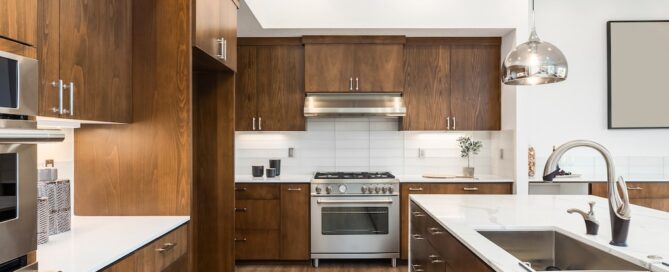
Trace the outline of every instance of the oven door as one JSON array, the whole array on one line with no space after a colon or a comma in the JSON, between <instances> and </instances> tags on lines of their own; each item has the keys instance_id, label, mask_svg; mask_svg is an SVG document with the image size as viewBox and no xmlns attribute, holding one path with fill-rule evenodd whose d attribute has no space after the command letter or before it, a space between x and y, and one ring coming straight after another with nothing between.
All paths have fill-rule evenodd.
<instances>
[{"instance_id":1,"label":"oven door","mask_svg":"<svg viewBox=\"0 0 669 272\"><path fill-rule=\"evenodd\" d=\"M399 252L399 196L382 196L376 197L365 196L361 197L311 197L311 246L312 254L359 254L392 253Z\"/></svg>"},{"instance_id":2,"label":"oven door","mask_svg":"<svg viewBox=\"0 0 669 272\"><path fill-rule=\"evenodd\" d=\"M38 61L34 59L21 56L2 51L0 51L0 113L7 114L33 116L37 116L38 98Z\"/></svg>"},{"instance_id":3,"label":"oven door","mask_svg":"<svg viewBox=\"0 0 669 272\"><path fill-rule=\"evenodd\" d=\"M22 256L36 249L36 219L37 177L36 144L0 143L0 244L2 248L0 252L0 264Z\"/></svg>"}]
</instances>

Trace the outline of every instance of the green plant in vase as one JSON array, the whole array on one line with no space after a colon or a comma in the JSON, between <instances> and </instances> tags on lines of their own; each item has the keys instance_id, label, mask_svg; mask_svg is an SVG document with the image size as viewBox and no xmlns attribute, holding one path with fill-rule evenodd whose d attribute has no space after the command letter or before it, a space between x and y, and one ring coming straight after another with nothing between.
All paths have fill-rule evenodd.
<instances>
[{"instance_id":1,"label":"green plant in vase","mask_svg":"<svg viewBox=\"0 0 669 272\"><path fill-rule=\"evenodd\" d=\"M463 175L466 177L474 177L475 168L472 165L472 156L477 155L482 147L482 141L475 141L470 138L472 137L464 136L458 138L457 141L461 150L461 158L467 158L467 163L468 161L467 167L463 167Z\"/></svg>"}]
</instances>

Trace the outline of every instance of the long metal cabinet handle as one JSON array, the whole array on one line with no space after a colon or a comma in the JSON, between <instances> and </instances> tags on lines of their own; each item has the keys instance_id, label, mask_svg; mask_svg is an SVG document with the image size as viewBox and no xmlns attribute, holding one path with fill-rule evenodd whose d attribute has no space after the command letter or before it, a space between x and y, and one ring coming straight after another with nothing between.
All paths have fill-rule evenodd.
<instances>
[{"instance_id":1,"label":"long metal cabinet handle","mask_svg":"<svg viewBox=\"0 0 669 272\"><path fill-rule=\"evenodd\" d=\"M447 130L450 130L451 128L450 116L447 116Z\"/></svg>"},{"instance_id":2,"label":"long metal cabinet handle","mask_svg":"<svg viewBox=\"0 0 669 272\"><path fill-rule=\"evenodd\" d=\"M74 95L75 90L74 83L75 82L71 82L69 83L70 99L70 108L69 112L70 116L74 116L74 100L75 102Z\"/></svg>"},{"instance_id":3,"label":"long metal cabinet handle","mask_svg":"<svg viewBox=\"0 0 669 272\"><path fill-rule=\"evenodd\" d=\"M57 80L59 81L53 81L51 84L53 87L58 89L59 97L59 104L57 108L56 107L52 108L52 111L55 113L63 114L63 81L61 80Z\"/></svg>"},{"instance_id":4,"label":"long metal cabinet handle","mask_svg":"<svg viewBox=\"0 0 669 272\"><path fill-rule=\"evenodd\" d=\"M155 251L160 253L164 253L174 248L177 244L178 243L165 243L162 247L155 249Z\"/></svg>"},{"instance_id":5,"label":"long metal cabinet handle","mask_svg":"<svg viewBox=\"0 0 669 272\"><path fill-rule=\"evenodd\" d=\"M412 264L411 267L412 268L412 272L424 272L425 270L421 268L420 269L421 265Z\"/></svg>"},{"instance_id":6,"label":"long metal cabinet handle","mask_svg":"<svg viewBox=\"0 0 669 272\"><path fill-rule=\"evenodd\" d=\"M389 199L381 200L322 200L321 199L317 200L318 205L319 204L327 204L331 203L344 204L372 204L376 203L381 204L388 204L393 203L393 200Z\"/></svg>"},{"instance_id":7,"label":"long metal cabinet handle","mask_svg":"<svg viewBox=\"0 0 669 272\"><path fill-rule=\"evenodd\" d=\"M260 116L258 119L258 130L262 130L262 119Z\"/></svg>"},{"instance_id":8,"label":"long metal cabinet handle","mask_svg":"<svg viewBox=\"0 0 669 272\"><path fill-rule=\"evenodd\" d=\"M350 77L349 82L349 91L352 91L353 89L353 79L354 78Z\"/></svg>"},{"instance_id":9,"label":"long metal cabinet handle","mask_svg":"<svg viewBox=\"0 0 669 272\"><path fill-rule=\"evenodd\" d=\"M300 188L289 188L286 190L291 191L302 191L302 189Z\"/></svg>"},{"instance_id":10,"label":"long metal cabinet handle","mask_svg":"<svg viewBox=\"0 0 669 272\"><path fill-rule=\"evenodd\" d=\"M225 57L224 55L225 47L224 43L225 39L223 38L218 38L220 39L216 39L216 41L218 44L219 48L219 52L217 56L219 59L223 59L224 61Z\"/></svg>"},{"instance_id":11,"label":"long metal cabinet handle","mask_svg":"<svg viewBox=\"0 0 669 272\"><path fill-rule=\"evenodd\" d=\"M455 115L453 118L453 124L452 129L455 130L456 130L456 124Z\"/></svg>"},{"instance_id":12,"label":"long metal cabinet handle","mask_svg":"<svg viewBox=\"0 0 669 272\"><path fill-rule=\"evenodd\" d=\"M256 124L255 126L256 122L256 118L254 116L252 119L252 128L255 132L256 128Z\"/></svg>"},{"instance_id":13,"label":"long metal cabinet handle","mask_svg":"<svg viewBox=\"0 0 669 272\"><path fill-rule=\"evenodd\" d=\"M225 39L223 39L224 57L223 59L226 61L227 61L227 40Z\"/></svg>"},{"instance_id":14,"label":"long metal cabinet handle","mask_svg":"<svg viewBox=\"0 0 669 272\"><path fill-rule=\"evenodd\" d=\"M357 77L355 78L356 84L356 88L355 88L357 92L359 89L359 78Z\"/></svg>"},{"instance_id":15,"label":"long metal cabinet handle","mask_svg":"<svg viewBox=\"0 0 669 272\"><path fill-rule=\"evenodd\" d=\"M477 191L480 189L477 187L464 187L463 190L466 191Z\"/></svg>"},{"instance_id":16,"label":"long metal cabinet handle","mask_svg":"<svg viewBox=\"0 0 669 272\"><path fill-rule=\"evenodd\" d=\"M410 186L409 191L422 191L425 190L421 187L415 188L411 187Z\"/></svg>"},{"instance_id":17,"label":"long metal cabinet handle","mask_svg":"<svg viewBox=\"0 0 669 272\"><path fill-rule=\"evenodd\" d=\"M643 188L639 186L635 186L637 187L627 187L628 190L643 190Z\"/></svg>"}]
</instances>

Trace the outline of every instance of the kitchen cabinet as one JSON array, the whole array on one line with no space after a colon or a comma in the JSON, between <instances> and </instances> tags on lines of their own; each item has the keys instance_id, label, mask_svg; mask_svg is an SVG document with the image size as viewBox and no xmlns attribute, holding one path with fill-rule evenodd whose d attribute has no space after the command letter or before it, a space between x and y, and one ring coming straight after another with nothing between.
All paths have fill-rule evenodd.
<instances>
[{"instance_id":1,"label":"kitchen cabinet","mask_svg":"<svg viewBox=\"0 0 669 272\"><path fill-rule=\"evenodd\" d=\"M126 123L132 120L132 61L132 1L128 0L104 1L60 0L42 2L39 9L38 57L40 61L40 96L39 115L45 116L83 120Z\"/></svg>"},{"instance_id":2,"label":"kitchen cabinet","mask_svg":"<svg viewBox=\"0 0 669 272\"><path fill-rule=\"evenodd\" d=\"M238 71L236 75L236 131L305 131L304 104L304 49L298 38L284 39L263 40L253 39L245 40L240 38Z\"/></svg>"},{"instance_id":3,"label":"kitchen cabinet","mask_svg":"<svg viewBox=\"0 0 669 272\"><path fill-rule=\"evenodd\" d=\"M2 38L0 38L0 51L8 52L14 54L20 55L25 57L36 58L37 56L37 52L36 48L29 46L16 42Z\"/></svg>"},{"instance_id":4,"label":"kitchen cabinet","mask_svg":"<svg viewBox=\"0 0 669 272\"><path fill-rule=\"evenodd\" d=\"M188 251L188 225L184 225L168 233L122 259L109 267L102 270L106 272L139 271L188 271L188 265L187 255Z\"/></svg>"},{"instance_id":5,"label":"kitchen cabinet","mask_svg":"<svg viewBox=\"0 0 669 272\"><path fill-rule=\"evenodd\" d=\"M419 207L411 202L411 211L413 216L420 216L420 220L424 222L423 224L412 224L411 249L412 254L409 265L413 271L433 272L454 271L488 272L493 270L457 239Z\"/></svg>"},{"instance_id":6,"label":"kitchen cabinet","mask_svg":"<svg viewBox=\"0 0 669 272\"><path fill-rule=\"evenodd\" d=\"M305 92L396 92L401 93L404 86L404 46L405 38L400 36L374 37L343 36L338 37L306 36L302 38L305 45Z\"/></svg>"},{"instance_id":7,"label":"kitchen cabinet","mask_svg":"<svg viewBox=\"0 0 669 272\"><path fill-rule=\"evenodd\" d=\"M408 112L402 119L402 130L408 130L501 130L501 87L499 78L500 38L408 38L406 46L406 56L404 98Z\"/></svg>"},{"instance_id":8,"label":"kitchen cabinet","mask_svg":"<svg viewBox=\"0 0 669 272\"><path fill-rule=\"evenodd\" d=\"M222 64L234 72L237 68L237 11L240 5L233 0L197 0L193 2L194 15L193 22L193 43L195 50L199 50Z\"/></svg>"},{"instance_id":9,"label":"kitchen cabinet","mask_svg":"<svg viewBox=\"0 0 669 272\"><path fill-rule=\"evenodd\" d=\"M627 184L630 203L646 207L669 212L669 182L628 182ZM590 194L606 198L607 197L608 185L605 181L600 183L590 183Z\"/></svg>"},{"instance_id":10,"label":"kitchen cabinet","mask_svg":"<svg viewBox=\"0 0 669 272\"><path fill-rule=\"evenodd\" d=\"M310 226L309 209L310 205L309 184L252 184L240 183L236 185L235 232L235 256L237 260L310 260Z\"/></svg>"},{"instance_id":11,"label":"kitchen cabinet","mask_svg":"<svg viewBox=\"0 0 669 272\"><path fill-rule=\"evenodd\" d=\"M409 197L413 194L512 194L513 187L511 183L401 183L400 198L401 202L400 207L400 224L401 234L400 243L401 247L400 252L402 259L407 259L408 255L409 219Z\"/></svg>"},{"instance_id":12,"label":"kitchen cabinet","mask_svg":"<svg viewBox=\"0 0 669 272\"><path fill-rule=\"evenodd\" d=\"M0 9L0 37L28 45L33 46L37 46L37 34L38 30L37 23L38 0L0 0L0 5L3 9Z\"/></svg>"}]
</instances>

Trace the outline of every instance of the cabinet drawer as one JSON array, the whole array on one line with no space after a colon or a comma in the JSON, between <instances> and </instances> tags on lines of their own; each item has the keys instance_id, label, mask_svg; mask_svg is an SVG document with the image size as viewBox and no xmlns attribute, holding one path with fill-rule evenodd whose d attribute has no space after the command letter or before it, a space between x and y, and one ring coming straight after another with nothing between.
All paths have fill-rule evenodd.
<instances>
[{"instance_id":1,"label":"cabinet drawer","mask_svg":"<svg viewBox=\"0 0 669 272\"><path fill-rule=\"evenodd\" d=\"M279 260L279 230L236 230L235 239L235 256L237 260Z\"/></svg>"},{"instance_id":2,"label":"cabinet drawer","mask_svg":"<svg viewBox=\"0 0 669 272\"><path fill-rule=\"evenodd\" d=\"M280 223L280 200L238 200L236 204L235 213L235 227L238 229L259 229L272 230L279 229Z\"/></svg>"},{"instance_id":3,"label":"cabinet drawer","mask_svg":"<svg viewBox=\"0 0 669 272\"><path fill-rule=\"evenodd\" d=\"M426 225L426 223L428 216L422 209L412 202L411 203L410 219L411 225L411 231L412 231L411 235L415 234L424 235L425 235Z\"/></svg>"},{"instance_id":4,"label":"cabinet drawer","mask_svg":"<svg viewBox=\"0 0 669 272\"><path fill-rule=\"evenodd\" d=\"M627 185L630 200L631 199L640 199L663 198L669 198L669 183L652 183L632 182L628 182ZM608 187L608 183L593 183L591 189L591 194L603 197L607 196Z\"/></svg>"},{"instance_id":5,"label":"cabinet drawer","mask_svg":"<svg viewBox=\"0 0 669 272\"><path fill-rule=\"evenodd\" d=\"M152 247L148 248L155 253L157 266L161 270L165 269L187 253L188 247L188 230L187 226L182 226L154 242Z\"/></svg>"},{"instance_id":6,"label":"cabinet drawer","mask_svg":"<svg viewBox=\"0 0 669 272\"><path fill-rule=\"evenodd\" d=\"M235 184L236 200L255 199L280 199L280 185L252 184L245 184Z\"/></svg>"},{"instance_id":7,"label":"cabinet drawer","mask_svg":"<svg viewBox=\"0 0 669 272\"><path fill-rule=\"evenodd\" d=\"M431 193L434 194L509 194L513 191L510 183L450 183L448 184L431 184Z\"/></svg>"}]
</instances>

